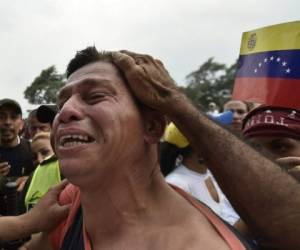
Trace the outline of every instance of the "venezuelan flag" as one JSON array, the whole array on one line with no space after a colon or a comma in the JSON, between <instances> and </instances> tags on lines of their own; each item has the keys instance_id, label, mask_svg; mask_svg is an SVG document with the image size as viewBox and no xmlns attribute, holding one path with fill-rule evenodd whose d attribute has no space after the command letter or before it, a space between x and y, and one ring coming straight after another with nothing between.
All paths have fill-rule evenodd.
<instances>
[{"instance_id":1,"label":"venezuelan flag","mask_svg":"<svg viewBox=\"0 0 300 250\"><path fill-rule=\"evenodd\" d=\"M233 92L233 99L235 99L272 105L288 107L300 109L300 21L286 23L270 26L255 30L243 33L237 72Z\"/></svg>"}]
</instances>

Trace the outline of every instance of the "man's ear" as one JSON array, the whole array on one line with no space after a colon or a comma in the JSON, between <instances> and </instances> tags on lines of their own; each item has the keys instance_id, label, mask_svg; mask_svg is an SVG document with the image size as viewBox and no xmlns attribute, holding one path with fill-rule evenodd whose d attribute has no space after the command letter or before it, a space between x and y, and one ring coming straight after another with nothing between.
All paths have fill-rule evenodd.
<instances>
[{"instance_id":1,"label":"man's ear","mask_svg":"<svg viewBox=\"0 0 300 250\"><path fill-rule=\"evenodd\" d=\"M147 143L151 144L155 144L159 142L164 133L167 122L166 121L166 117L162 115L155 111L148 111L144 113L145 129L144 138Z\"/></svg>"}]
</instances>

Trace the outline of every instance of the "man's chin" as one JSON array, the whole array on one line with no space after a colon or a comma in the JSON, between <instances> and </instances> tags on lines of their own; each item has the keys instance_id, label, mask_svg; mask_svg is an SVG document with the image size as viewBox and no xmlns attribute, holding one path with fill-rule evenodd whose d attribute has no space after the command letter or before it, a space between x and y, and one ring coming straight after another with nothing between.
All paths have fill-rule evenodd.
<instances>
[{"instance_id":1,"label":"man's chin","mask_svg":"<svg viewBox=\"0 0 300 250\"><path fill-rule=\"evenodd\" d=\"M1 139L1 143L6 145L9 144L13 143L15 139L14 137L10 136L2 136Z\"/></svg>"},{"instance_id":2,"label":"man's chin","mask_svg":"<svg viewBox=\"0 0 300 250\"><path fill-rule=\"evenodd\" d=\"M232 129L240 131L242 130L242 124L238 123L232 123L231 125Z\"/></svg>"},{"instance_id":3,"label":"man's chin","mask_svg":"<svg viewBox=\"0 0 300 250\"><path fill-rule=\"evenodd\" d=\"M70 178L73 176L77 176L82 175L82 171L85 169L86 159L85 162L83 162L78 159L73 158L71 159L59 159L59 161L60 171L63 176L69 179Z\"/></svg>"}]
</instances>

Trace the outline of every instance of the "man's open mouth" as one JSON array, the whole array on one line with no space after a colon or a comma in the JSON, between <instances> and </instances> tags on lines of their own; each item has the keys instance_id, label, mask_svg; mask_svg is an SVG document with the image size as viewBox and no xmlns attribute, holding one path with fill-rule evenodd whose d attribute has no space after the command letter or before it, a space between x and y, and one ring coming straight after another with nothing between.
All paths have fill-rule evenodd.
<instances>
[{"instance_id":1,"label":"man's open mouth","mask_svg":"<svg viewBox=\"0 0 300 250\"><path fill-rule=\"evenodd\" d=\"M59 141L59 145L63 147L72 147L80 145L87 144L95 142L95 139L87 135L82 135L72 134L68 134L70 135L65 135L61 136Z\"/></svg>"},{"instance_id":2,"label":"man's open mouth","mask_svg":"<svg viewBox=\"0 0 300 250\"><path fill-rule=\"evenodd\" d=\"M3 129L1 130L1 134L3 137L6 136L4 137L8 136L12 136L10 135L14 134L14 130L7 129Z\"/></svg>"}]
</instances>

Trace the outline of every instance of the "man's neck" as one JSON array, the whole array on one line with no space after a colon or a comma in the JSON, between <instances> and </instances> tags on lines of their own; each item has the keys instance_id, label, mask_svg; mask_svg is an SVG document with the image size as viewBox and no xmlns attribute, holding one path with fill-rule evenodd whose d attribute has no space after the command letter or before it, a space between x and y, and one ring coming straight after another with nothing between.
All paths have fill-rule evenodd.
<instances>
[{"instance_id":1,"label":"man's neck","mask_svg":"<svg viewBox=\"0 0 300 250\"><path fill-rule=\"evenodd\" d=\"M120 178L116 178L110 182L111 183L96 190L89 190L81 189L81 201L86 221L87 222L87 218L90 214L94 214L91 222L95 221L94 216L99 216L98 220L101 220L101 225L106 225L108 229L120 223L126 223L139 217L140 214L144 214L149 202L148 200L151 199L151 192L153 184L153 180L142 177L135 178L132 176L120 175ZM154 173L153 178L158 178L159 173Z\"/></svg>"},{"instance_id":2,"label":"man's neck","mask_svg":"<svg viewBox=\"0 0 300 250\"><path fill-rule=\"evenodd\" d=\"M161 211L164 203L170 201L165 194L170 192L171 188L167 185L160 171L157 161L154 161L150 164L143 161L144 165L139 165L136 172L130 172L126 174L119 174L117 178L112 178L109 186L99 188L96 191L81 189L81 203L83 212L85 227L92 242L96 245L100 238L111 239L111 237L123 237L129 233L145 225L162 224L161 214L165 214Z\"/></svg>"},{"instance_id":3,"label":"man's neck","mask_svg":"<svg viewBox=\"0 0 300 250\"><path fill-rule=\"evenodd\" d=\"M198 249L199 244L206 246L211 249L228 249L218 233L214 231L213 226L208 222L206 218L167 185L162 175L156 170L151 177L151 181L145 185L141 185L143 182L130 183L129 189L122 184L118 186L125 189L113 190L113 184L112 189L99 195L82 192L81 201L83 212L84 229L85 228L93 249L166 249L182 249L183 244L190 249ZM192 236L197 241L192 243L187 240ZM178 235L174 241L174 235ZM155 245L153 245L153 239L155 239ZM191 243L194 247L188 247Z\"/></svg>"}]
</instances>

